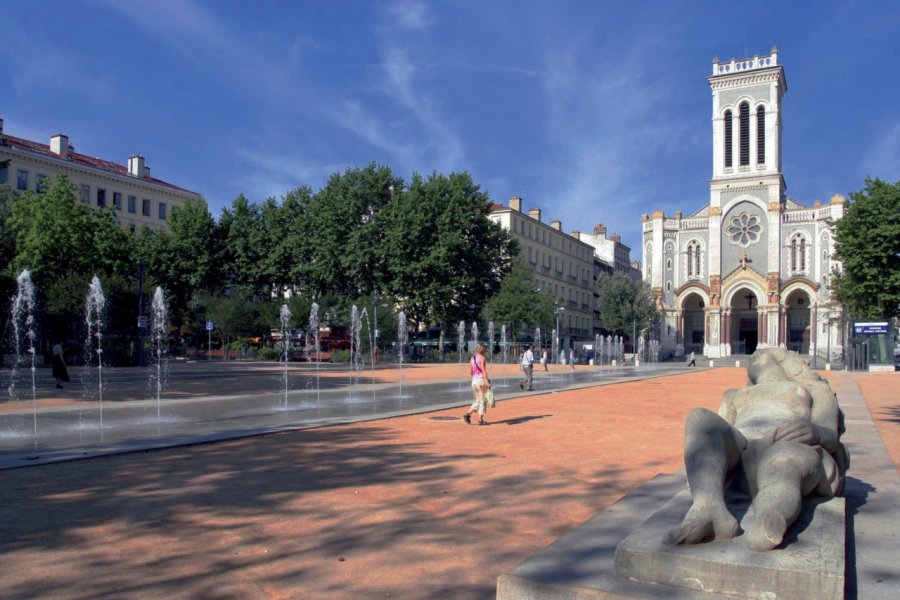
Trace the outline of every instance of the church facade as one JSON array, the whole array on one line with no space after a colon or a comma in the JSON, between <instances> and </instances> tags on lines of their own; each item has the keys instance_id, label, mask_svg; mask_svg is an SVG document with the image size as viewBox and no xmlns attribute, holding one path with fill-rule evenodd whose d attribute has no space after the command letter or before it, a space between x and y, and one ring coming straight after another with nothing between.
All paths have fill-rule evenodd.
<instances>
[{"instance_id":1,"label":"church facade","mask_svg":"<svg viewBox=\"0 0 900 600\"><path fill-rule=\"evenodd\" d=\"M713 170L708 204L687 218L680 211L669 217L660 210L643 217L643 279L649 284L663 316L659 333L661 349L677 356L694 351L712 358L749 353L760 347L780 346L805 354L840 355L840 309L828 287L832 271L839 266L833 259L833 222L843 216L844 198L835 194L828 203L807 207L787 196L781 157L782 101L788 86L775 49L768 55L727 62L713 61L712 75L708 79L712 93Z\"/></svg>"}]
</instances>

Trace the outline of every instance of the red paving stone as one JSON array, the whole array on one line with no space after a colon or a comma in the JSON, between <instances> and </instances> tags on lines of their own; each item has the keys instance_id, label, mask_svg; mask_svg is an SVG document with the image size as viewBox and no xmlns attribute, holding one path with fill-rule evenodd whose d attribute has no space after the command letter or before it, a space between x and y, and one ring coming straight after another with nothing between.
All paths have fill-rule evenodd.
<instances>
[{"instance_id":1,"label":"red paving stone","mask_svg":"<svg viewBox=\"0 0 900 600\"><path fill-rule=\"evenodd\" d=\"M493 598L497 578L654 475L680 469L684 416L695 406L717 407L723 390L746 384L743 369L720 368L655 379L503 401L488 415L489 427L467 426L460 420L463 408L398 418L0 472L0 598ZM896 390L900 376L830 374L857 379L887 446L896 449L900 434Z\"/></svg>"}]
</instances>

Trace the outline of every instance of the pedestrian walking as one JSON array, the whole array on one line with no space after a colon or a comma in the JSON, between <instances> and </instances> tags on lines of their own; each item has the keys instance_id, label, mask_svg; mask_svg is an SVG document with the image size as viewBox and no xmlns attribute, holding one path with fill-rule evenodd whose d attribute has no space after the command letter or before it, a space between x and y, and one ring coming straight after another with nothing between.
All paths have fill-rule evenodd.
<instances>
[{"instance_id":1,"label":"pedestrian walking","mask_svg":"<svg viewBox=\"0 0 900 600\"><path fill-rule=\"evenodd\" d=\"M485 361L486 349L485 344L479 343L476 348L475 352L469 362L470 372L472 379L471 385L474 398L473 403L463 416L464 421L468 424L471 424L471 414L478 411L479 417L478 425L486 425L485 417L487 409L487 394L491 389L492 385L487 373L486 360Z\"/></svg>"},{"instance_id":2,"label":"pedestrian walking","mask_svg":"<svg viewBox=\"0 0 900 600\"><path fill-rule=\"evenodd\" d=\"M570 348L569 355L569 359L572 370L575 371L575 359L574 348Z\"/></svg>"},{"instance_id":3,"label":"pedestrian walking","mask_svg":"<svg viewBox=\"0 0 900 600\"><path fill-rule=\"evenodd\" d=\"M542 352L541 361L540 361L543 366L545 371L548 371L549 355L548 351L545 348Z\"/></svg>"},{"instance_id":4,"label":"pedestrian walking","mask_svg":"<svg viewBox=\"0 0 900 600\"><path fill-rule=\"evenodd\" d=\"M695 352L692 351L689 358L689 362L687 366L692 367L696 366L695 359Z\"/></svg>"},{"instance_id":5,"label":"pedestrian walking","mask_svg":"<svg viewBox=\"0 0 900 600\"><path fill-rule=\"evenodd\" d=\"M534 353L535 346L532 343L524 353L521 362L521 367L524 373L524 379L520 383L520 387L522 390L533 391L533 364L535 360Z\"/></svg>"},{"instance_id":6,"label":"pedestrian walking","mask_svg":"<svg viewBox=\"0 0 900 600\"><path fill-rule=\"evenodd\" d=\"M52 346L52 356L51 360L52 364L52 376L55 378L57 390L62 388L61 382L66 382L67 384L70 380L64 358L64 353L62 343L57 343Z\"/></svg>"}]
</instances>

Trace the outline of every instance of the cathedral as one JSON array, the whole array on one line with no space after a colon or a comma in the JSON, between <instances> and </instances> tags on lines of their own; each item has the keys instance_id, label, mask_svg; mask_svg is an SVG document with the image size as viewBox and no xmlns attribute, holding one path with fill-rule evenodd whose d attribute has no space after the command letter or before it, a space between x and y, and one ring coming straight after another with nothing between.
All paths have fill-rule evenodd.
<instances>
[{"instance_id":1,"label":"cathedral","mask_svg":"<svg viewBox=\"0 0 900 600\"><path fill-rule=\"evenodd\" d=\"M661 210L643 217L643 278L650 286L662 315L659 336L661 351L678 356L695 352L712 358L751 353L760 347L779 346L808 355L833 356L841 354L839 308L828 285L832 271L839 266L833 258L833 222L843 216L844 197L833 195L828 203L807 207L787 196L781 157L782 101L788 85L775 48L767 55L727 62L714 59L708 80L712 93L713 166L709 202L694 214L667 216Z\"/></svg>"}]
</instances>

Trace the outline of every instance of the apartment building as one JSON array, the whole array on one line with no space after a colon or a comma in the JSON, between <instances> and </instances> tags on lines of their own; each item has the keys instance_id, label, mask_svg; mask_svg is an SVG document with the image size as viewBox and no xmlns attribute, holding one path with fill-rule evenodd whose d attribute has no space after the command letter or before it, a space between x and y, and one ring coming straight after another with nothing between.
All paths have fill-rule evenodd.
<instances>
[{"instance_id":1,"label":"apartment building","mask_svg":"<svg viewBox=\"0 0 900 600\"><path fill-rule=\"evenodd\" d=\"M508 230L512 237L518 241L521 249L521 255L535 271L535 279L540 288L551 292L557 303L561 344L565 347L573 341L592 339L594 326L593 322L594 274L594 247L563 231L560 220L552 220L548 223L543 223L541 209L533 208L523 213L521 197L511 197L508 206L494 204L490 217L493 222Z\"/></svg>"},{"instance_id":2,"label":"apartment building","mask_svg":"<svg viewBox=\"0 0 900 600\"><path fill-rule=\"evenodd\" d=\"M199 199L201 195L152 176L143 156L135 155L128 158L127 166L76 152L68 136L61 134L51 135L48 145L7 134L0 118L0 165L0 185L7 185L20 192L29 191L41 194L58 175L65 175L78 188L78 201L95 208L112 207L120 224L125 227L136 228L145 226L153 230L167 229L167 221L173 208L184 205L189 199Z\"/></svg>"}]
</instances>

